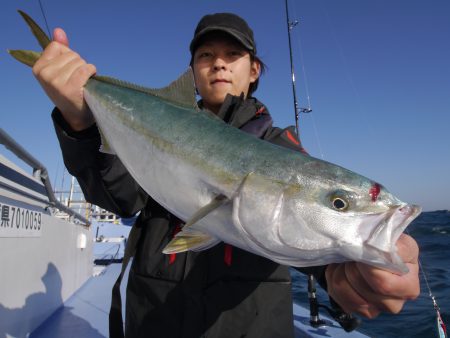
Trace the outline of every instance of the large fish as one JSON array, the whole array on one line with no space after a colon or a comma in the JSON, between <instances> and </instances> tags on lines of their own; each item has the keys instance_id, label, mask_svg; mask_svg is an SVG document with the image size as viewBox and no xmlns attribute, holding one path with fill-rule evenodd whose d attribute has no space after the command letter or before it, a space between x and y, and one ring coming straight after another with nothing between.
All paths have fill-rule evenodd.
<instances>
[{"instance_id":1,"label":"large fish","mask_svg":"<svg viewBox=\"0 0 450 338\"><path fill-rule=\"evenodd\" d=\"M395 243L405 228L422 211L419 206L406 204L395 197L381 185L367 178L339 166L261 140L228 125L214 115L197 109L192 74L189 70L179 79L164 89L149 89L109 78L95 76L85 85L85 99L93 113L102 136L105 151L114 151L135 179L150 196L186 223L182 230L164 249L164 253L175 253L190 250L200 251L209 248L222 241L285 265L310 266L346 261L359 261L398 273L405 273L409 270L397 253ZM34 51L8 51L20 61L32 66L40 54ZM25 14L21 13L44 49L50 41L43 31Z\"/></svg>"}]
</instances>

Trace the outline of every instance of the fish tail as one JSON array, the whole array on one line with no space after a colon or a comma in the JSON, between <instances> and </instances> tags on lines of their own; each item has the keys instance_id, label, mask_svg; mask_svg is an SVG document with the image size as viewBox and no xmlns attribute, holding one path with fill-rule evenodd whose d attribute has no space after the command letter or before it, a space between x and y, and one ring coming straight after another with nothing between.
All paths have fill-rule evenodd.
<instances>
[{"instance_id":1,"label":"fish tail","mask_svg":"<svg viewBox=\"0 0 450 338\"><path fill-rule=\"evenodd\" d=\"M19 13L26 22L33 34L36 38L42 49L45 49L51 41L50 39L37 23L28 15L24 12L20 10L18 10Z\"/></svg>"},{"instance_id":2,"label":"fish tail","mask_svg":"<svg viewBox=\"0 0 450 338\"><path fill-rule=\"evenodd\" d=\"M38 60L42 53L40 52L31 51L27 50L7 50L10 55L20 62L31 67L33 67L36 61Z\"/></svg>"},{"instance_id":3,"label":"fish tail","mask_svg":"<svg viewBox=\"0 0 450 338\"><path fill-rule=\"evenodd\" d=\"M50 39L37 23L28 15L24 11L18 10L19 13L25 21L33 33L42 49L45 49L51 41ZM40 52L31 51L27 50L8 50L8 53L12 56L17 60L31 67L32 67L39 58L41 54Z\"/></svg>"}]
</instances>

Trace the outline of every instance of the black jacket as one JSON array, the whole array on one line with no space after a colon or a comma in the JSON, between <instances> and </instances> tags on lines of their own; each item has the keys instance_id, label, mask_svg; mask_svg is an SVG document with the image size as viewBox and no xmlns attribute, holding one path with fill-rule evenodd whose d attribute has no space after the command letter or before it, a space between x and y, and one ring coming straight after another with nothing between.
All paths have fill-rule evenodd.
<instances>
[{"instance_id":1,"label":"black jacket","mask_svg":"<svg viewBox=\"0 0 450 338\"><path fill-rule=\"evenodd\" d=\"M53 117L65 164L69 172L77 178L87 201L127 218L141 210L136 225L142 230L130 272L127 289L125 337L184 337L188 338L211 337L240 337L255 338L294 337L293 325L291 283L288 267L282 266L267 259L225 244L220 244L208 250L197 253L191 252L174 255L165 255L160 252L179 229L181 221L164 209L143 191L129 174L117 157L99 152L100 140L96 126L82 132L73 132L62 117L56 108ZM270 142L299 151L304 151L292 127L286 129L272 128L272 120L266 108L254 98L244 100L238 97L228 96L218 115L229 124ZM312 272L323 282L323 267L299 270Z\"/></svg>"}]
</instances>

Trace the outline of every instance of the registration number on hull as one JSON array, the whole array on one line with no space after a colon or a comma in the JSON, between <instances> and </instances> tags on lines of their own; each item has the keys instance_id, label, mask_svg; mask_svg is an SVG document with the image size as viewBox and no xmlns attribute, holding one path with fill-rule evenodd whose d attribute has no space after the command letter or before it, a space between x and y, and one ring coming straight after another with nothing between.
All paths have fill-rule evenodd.
<instances>
[{"instance_id":1,"label":"registration number on hull","mask_svg":"<svg viewBox=\"0 0 450 338\"><path fill-rule=\"evenodd\" d=\"M42 220L42 214L41 212L7 204L0 203L0 237L40 237L43 223Z\"/></svg>"}]
</instances>

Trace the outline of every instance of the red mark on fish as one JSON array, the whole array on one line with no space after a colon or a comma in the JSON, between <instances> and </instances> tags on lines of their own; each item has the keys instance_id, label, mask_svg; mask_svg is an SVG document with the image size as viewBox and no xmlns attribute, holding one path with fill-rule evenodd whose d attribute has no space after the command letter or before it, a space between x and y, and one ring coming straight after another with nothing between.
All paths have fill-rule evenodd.
<instances>
[{"instance_id":1,"label":"red mark on fish","mask_svg":"<svg viewBox=\"0 0 450 338\"><path fill-rule=\"evenodd\" d=\"M374 183L370 189L369 192L369 194L371 197L372 202L375 202L377 199L380 193L381 188L380 184L376 183Z\"/></svg>"}]
</instances>

